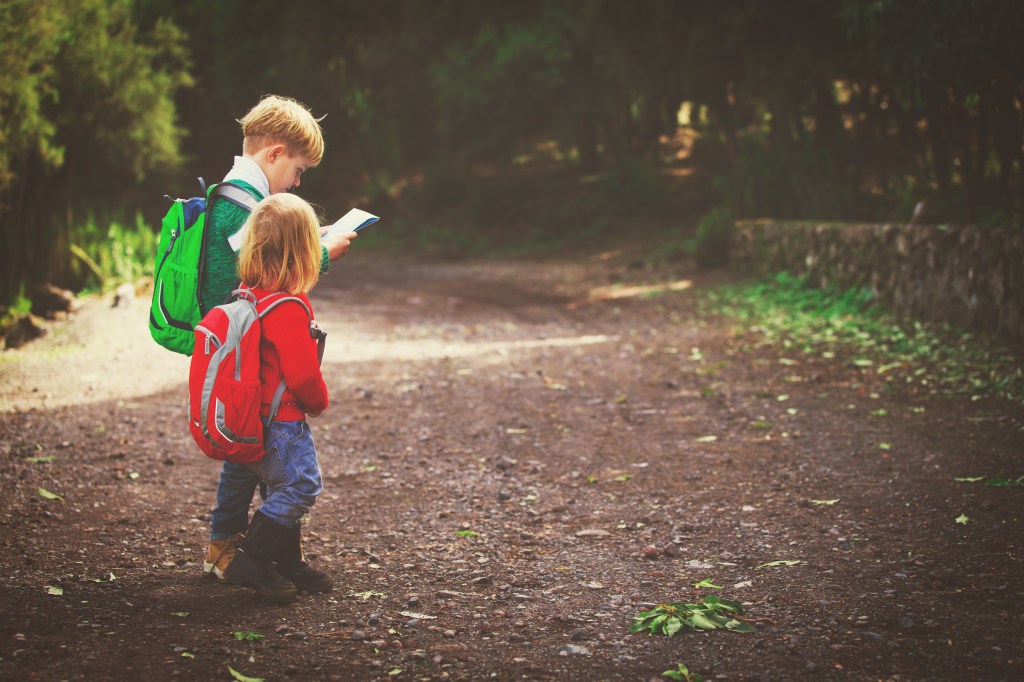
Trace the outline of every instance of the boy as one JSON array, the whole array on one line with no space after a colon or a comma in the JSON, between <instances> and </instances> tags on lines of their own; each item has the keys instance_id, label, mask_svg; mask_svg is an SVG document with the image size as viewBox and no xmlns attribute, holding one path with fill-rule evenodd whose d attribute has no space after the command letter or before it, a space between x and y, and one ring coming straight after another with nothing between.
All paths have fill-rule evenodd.
<instances>
[{"instance_id":1,"label":"boy","mask_svg":"<svg viewBox=\"0 0 1024 682\"><path fill-rule=\"evenodd\" d=\"M324 142L319 124L306 107L293 99L270 95L264 98L240 120L243 136L242 156L236 156L233 166L224 179L241 186L258 200L299 187L304 172L318 165L323 158ZM248 513L255 489L261 479L246 466L224 462L218 485L216 507L211 514L210 546L204 562L204 570L222 581L249 524ZM226 301L239 282L237 267L248 211L229 202L217 200L209 208L204 263L201 279L200 309L203 314ZM294 542L289 545L278 563L279 572L300 590L322 592L331 590L330 577L304 563L297 533ZM330 261L344 257L356 233L326 236L322 247L320 273L327 272Z\"/></svg>"}]
</instances>

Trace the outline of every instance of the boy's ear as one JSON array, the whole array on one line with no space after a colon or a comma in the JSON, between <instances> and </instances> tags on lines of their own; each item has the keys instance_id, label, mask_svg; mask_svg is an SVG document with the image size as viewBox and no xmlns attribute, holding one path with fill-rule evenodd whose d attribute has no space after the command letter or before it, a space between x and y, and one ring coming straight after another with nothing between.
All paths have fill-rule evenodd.
<instances>
[{"instance_id":1,"label":"boy's ear","mask_svg":"<svg viewBox=\"0 0 1024 682\"><path fill-rule=\"evenodd\" d=\"M272 163L283 157L287 156L287 149L285 145L281 144L273 144L267 148L267 160Z\"/></svg>"}]
</instances>

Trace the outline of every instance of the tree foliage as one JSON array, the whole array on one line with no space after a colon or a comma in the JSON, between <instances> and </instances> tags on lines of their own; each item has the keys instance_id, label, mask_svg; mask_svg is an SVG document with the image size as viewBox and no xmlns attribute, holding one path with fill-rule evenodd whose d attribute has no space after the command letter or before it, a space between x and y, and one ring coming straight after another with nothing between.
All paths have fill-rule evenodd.
<instances>
[{"instance_id":1,"label":"tree foliage","mask_svg":"<svg viewBox=\"0 0 1024 682\"><path fill-rule=\"evenodd\" d=\"M173 167L179 162L181 130L177 124L173 96L176 89L190 84L181 31L169 20L157 21L145 35L140 34L132 17L133 5L129 0L35 0L5 3L0 10L4 70L0 78L2 116L0 168L0 302L12 300L26 284L49 278L54 253L66 259L70 228L77 218L90 210L113 211L115 203L132 197L132 188L152 172ZM58 258L56 278L67 269Z\"/></svg>"},{"instance_id":2,"label":"tree foliage","mask_svg":"<svg viewBox=\"0 0 1024 682\"><path fill-rule=\"evenodd\" d=\"M683 104L693 145L689 161L715 176L721 216L905 221L919 198L932 198L937 220L1024 224L1024 41L1024 4L993 0L793 0L788 2L687 0L525 0L492 4L462 0L311 0L290 4L262 0L40 0L0 6L3 68L0 72L0 235L4 264L0 300L9 299L27 276L46 277L49 254L83 213L95 208L158 211L162 194L188 192L196 176L219 179L241 147L237 119L268 92L296 97L324 119L328 150L323 165L303 183L303 193L333 213L358 190L374 201L393 201L398 189L420 177L434 199L420 210L457 202L488 204L495 196L474 197L472 175L507 170L543 145L565 170L602 177L601 193L644 204L660 196L656 170L669 159Z\"/></svg>"}]
</instances>

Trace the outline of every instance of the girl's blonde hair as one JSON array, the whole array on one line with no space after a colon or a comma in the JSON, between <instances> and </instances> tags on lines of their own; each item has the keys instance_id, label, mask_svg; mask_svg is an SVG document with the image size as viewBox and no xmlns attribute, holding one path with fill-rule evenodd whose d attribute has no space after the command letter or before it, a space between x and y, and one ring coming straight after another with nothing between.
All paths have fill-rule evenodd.
<instances>
[{"instance_id":1,"label":"girl's blonde hair","mask_svg":"<svg viewBox=\"0 0 1024 682\"><path fill-rule=\"evenodd\" d=\"M241 250L238 268L240 279L248 286L294 294L308 292L318 280L322 255L319 221L312 207L297 195L279 193L264 199L249 216L245 226L246 236Z\"/></svg>"}]
</instances>

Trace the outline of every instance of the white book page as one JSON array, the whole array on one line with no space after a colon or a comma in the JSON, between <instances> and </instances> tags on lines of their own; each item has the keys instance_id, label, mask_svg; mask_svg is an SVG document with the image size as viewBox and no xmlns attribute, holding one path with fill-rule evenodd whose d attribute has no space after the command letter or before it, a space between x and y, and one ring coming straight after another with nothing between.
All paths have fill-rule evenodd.
<instances>
[{"instance_id":1,"label":"white book page","mask_svg":"<svg viewBox=\"0 0 1024 682\"><path fill-rule=\"evenodd\" d=\"M344 215L336 222L326 227L325 235L339 232L343 233L356 232L365 227L379 220L379 217L368 212L357 208L353 208Z\"/></svg>"}]
</instances>

